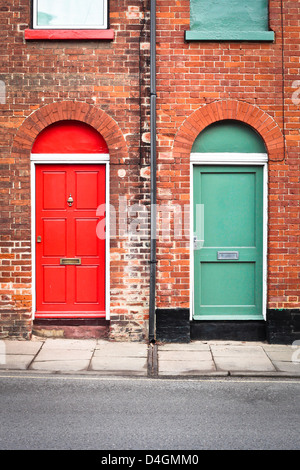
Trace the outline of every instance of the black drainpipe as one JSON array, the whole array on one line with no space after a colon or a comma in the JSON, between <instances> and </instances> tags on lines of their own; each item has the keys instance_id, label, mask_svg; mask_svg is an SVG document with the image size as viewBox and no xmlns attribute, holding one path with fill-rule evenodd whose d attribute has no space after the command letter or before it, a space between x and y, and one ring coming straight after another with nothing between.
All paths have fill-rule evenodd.
<instances>
[{"instance_id":1,"label":"black drainpipe","mask_svg":"<svg viewBox=\"0 0 300 470\"><path fill-rule=\"evenodd\" d=\"M149 307L149 343L155 343L155 304L156 282L156 208L156 0L151 0L150 13L150 153L151 157L150 168L151 174L150 191L151 213L151 229L150 252L150 284Z\"/></svg>"}]
</instances>

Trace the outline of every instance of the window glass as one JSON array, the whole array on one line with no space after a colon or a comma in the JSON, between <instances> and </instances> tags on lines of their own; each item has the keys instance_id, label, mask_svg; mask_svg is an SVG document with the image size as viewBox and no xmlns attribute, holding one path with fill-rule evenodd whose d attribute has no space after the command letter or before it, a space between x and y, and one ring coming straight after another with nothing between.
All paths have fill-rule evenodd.
<instances>
[{"instance_id":1,"label":"window glass","mask_svg":"<svg viewBox=\"0 0 300 470\"><path fill-rule=\"evenodd\" d=\"M34 27L39 28L94 28L107 28L107 17L106 0L35 0L34 5Z\"/></svg>"}]
</instances>

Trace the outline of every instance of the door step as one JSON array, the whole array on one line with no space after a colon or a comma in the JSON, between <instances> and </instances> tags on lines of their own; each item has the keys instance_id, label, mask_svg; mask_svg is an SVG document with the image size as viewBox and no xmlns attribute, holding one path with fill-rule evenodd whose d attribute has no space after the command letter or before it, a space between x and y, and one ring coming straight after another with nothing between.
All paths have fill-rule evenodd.
<instances>
[{"instance_id":1,"label":"door step","mask_svg":"<svg viewBox=\"0 0 300 470\"><path fill-rule=\"evenodd\" d=\"M109 330L110 322L104 319L90 320L67 320L38 320L34 321L32 333L37 336L49 338L85 339L107 339L109 335Z\"/></svg>"}]
</instances>

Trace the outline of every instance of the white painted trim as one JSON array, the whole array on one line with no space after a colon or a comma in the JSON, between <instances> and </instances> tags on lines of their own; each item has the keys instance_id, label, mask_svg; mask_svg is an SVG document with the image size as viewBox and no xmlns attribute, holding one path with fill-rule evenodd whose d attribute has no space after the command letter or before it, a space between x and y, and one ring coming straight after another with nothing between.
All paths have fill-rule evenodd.
<instances>
[{"instance_id":1,"label":"white painted trim","mask_svg":"<svg viewBox=\"0 0 300 470\"><path fill-rule=\"evenodd\" d=\"M36 222L36 217L35 210L36 200L35 196L36 182L36 165L41 164L105 164L106 178L106 220L105 259L106 270L105 275L105 304L106 320L110 320L110 226L109 222L110 218L110 205L109 166L109 154L52 154L48 154L46 159L38 158L41 156L47 154L31 154L31 233L32 255L32 318L34 321L36 306ZM57 158L60 155L61 159ZM98 159L94 158L97 155ZM73 155L75 158L72 160Z\"/></svg>"},{"instance_id":2,"label":"white painted trim","mask_svg":"<svg viewBox=\"0 0 300 470\"><path fill-rule=\"evenodd\" d=\"M194 253L193 240L194 234L193 230L194 226L194 196L193 198L194 190L194 186L193 182L194 178L194 165L191 161L190 166L190 321L192 321L195 308L194 307Z\"/></svg>"},{"instance_id":3,"label":"white painted trim","mask_svg":"<svg viewBox=\"0 0 300 470\"><path fill-rule=\"evenodd\" d=\"M190 235L190 320L193 320L194 308L194 260L193 237L193 228L194 224L193 207L194 203L193 198L193 175L194 165L203 165L207 164L212 165L232 165L263 166L263 278L262 301L262 312L264 320L266 320L267 304L267 267L268 245L267 246L268 238L268 163L265 161L245 161L248 156L254 154L238 154L244 156L243 162L236 161L229 156L235 154L225 154L229 157L227 162L218 160L208 162L206 158L208 154L197 154L199 160L195 161L191 159L190 168L190 218L191 222ZM200 155L202 155L205 161L201 161ZM226 155L224 154L213 154L216 155ZM246 319L244 317L240 319ZM216 318L212 318L213 321Z\"/></svg>"},{"instance_id":4,"label":"white painted trim","mask_svg":"<svg viewBox=\"0 0 300 470\"><path fill-rule=\"evenodd\" d=\"M266 320L267 312L267 279L268 245L268 165L269 164L265 163L263 169L263 290L262 294L263 310L263 314L264 320Z\"/></svg>"},{"instance_id":5,"label":"white painted trim","mask_svg":"<svg viewBox=\"0 0 300 470\"><path fill-rule=\"evenodd\" d=\"M105 266L106 264L105 273L105 304L106 320L110 320L110 187L109 183L110 179L109 162L105 162L106 169L105 167L106 175L106 210L105 219L106 223L105 252Z\"/></svg>"},{"instance_id":6,"label":"white painted trim","mask_svg":"<svg viewBox=\"0 0 300 470\"><path fill-rule=\"evenodd\" d=\"M268 155L264 153L210 153L191 153L190 157L190 161L194 163L205 164L217 164L217 163L230 165L237 164L242 164L244 165L265 163L268 162Z\"/></svg>"},{"instance_id":7,"label":"white painted trim","mask_svg":"<svg viewBox=\"0 0 300 470\"><path fill-rule=\"evenodd\" d=\"M102 25L100 24L96 26L92 26L88 25L85 24L72 26L68 25L67 26L61 25L50 26L48 25L38 25L37 22L38 10L38 6L37 4L38 0L33 0L33 28L36 29L72 29L70 30L79 29L90 29L88 30L97 29L107 29L108 21L108 9L107 0L103 0L103 14L104 22Z\"/></svg>"},{"instance_id":8,"label":"white painted trim","mask_svg":"<svg viewBox=\"0 0 300 470\"><path fill-rule=\"evenodd\" d=\"M91 154L46 154L38 153L36 154L32 153L30 158L32 162L39 163L47 164L56 163L68 163L73 164L77 163L81 164L98 163L108 162L110 158L109 154L104 153L98 154L99 153Z\"/></svg>"},{"instance_id":9,"label":"white painted trim","mask_svg":"<svg viewBox=\"0 0 300 470\"><path fill-rule=\"evenodd\" d=\"M36 204L35 189L36 185L35 164L31 161L31 178L30 176L31 184L31 242L32 264L32 319L34 320L35 316L36 306L36 242L35 244L36 236L36 221L35 212Z\"/></svg>"}]
</instances>

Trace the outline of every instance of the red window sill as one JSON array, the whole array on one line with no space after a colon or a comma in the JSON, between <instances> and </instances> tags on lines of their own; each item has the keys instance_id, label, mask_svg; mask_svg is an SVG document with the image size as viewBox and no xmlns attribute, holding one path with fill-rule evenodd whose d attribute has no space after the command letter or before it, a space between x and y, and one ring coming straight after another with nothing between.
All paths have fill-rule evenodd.
<instances>
[{"instance_id":1,"label":"red window sill","mask_svg":"<svg viewBox=\"0 0 300 470\"><path fill-rule=\"evenodd\" d=\"M48 29L43 30L25 29L25 40L114 40L114 30L110 29L102 30L60 30Z\"/></svg>"}]
</instances>

